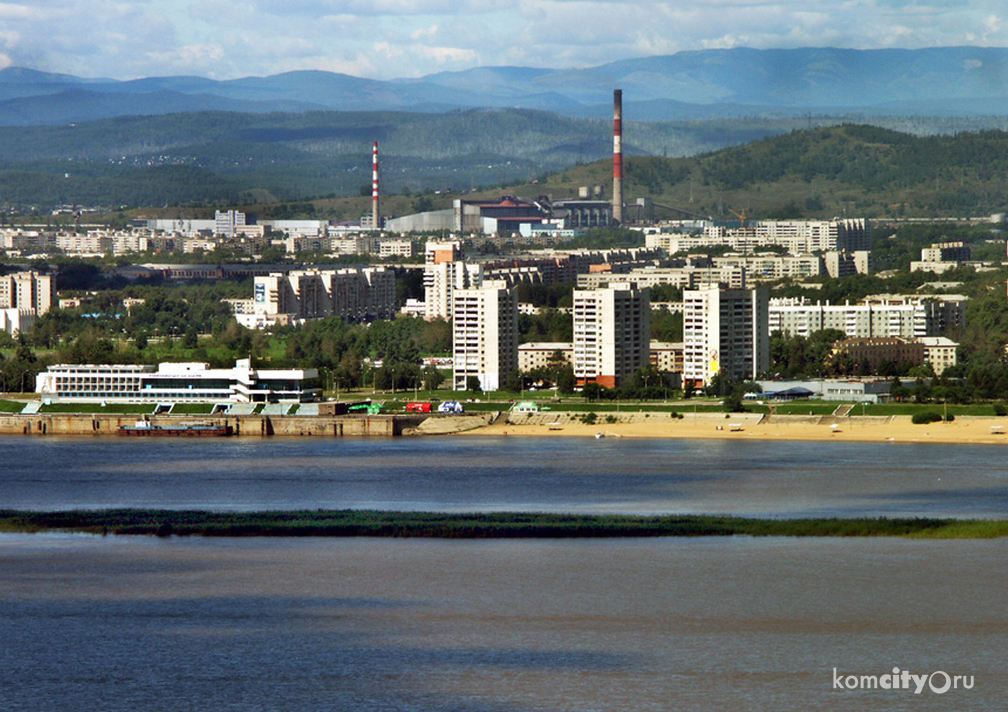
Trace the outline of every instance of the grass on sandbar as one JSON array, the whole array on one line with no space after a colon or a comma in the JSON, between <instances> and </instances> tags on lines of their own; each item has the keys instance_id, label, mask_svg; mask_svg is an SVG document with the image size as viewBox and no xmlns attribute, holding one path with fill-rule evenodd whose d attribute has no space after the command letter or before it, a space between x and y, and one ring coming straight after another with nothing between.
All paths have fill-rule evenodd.
<instances>
[{"instance_id":1,"label":"grass on sandbar","mask_svg":"<svg viewBox=\"0 0 1008 712\"><path fill-rule=\"evenodd\" d=\"M990 538L1008 536L1008 521L917 518L892 519L880 518L767 519L712 516L569 515L542 513L505 513L465 514L363 510L319 510L245 512L215 512L199 510L114 509L46 512L0 510L0 532L41 532L54 531L128 535L249 537L253 536L404 537L445 538L566 538L755 536L830 537L903 537L937 539Z\"/></svg>"}]
</instances>

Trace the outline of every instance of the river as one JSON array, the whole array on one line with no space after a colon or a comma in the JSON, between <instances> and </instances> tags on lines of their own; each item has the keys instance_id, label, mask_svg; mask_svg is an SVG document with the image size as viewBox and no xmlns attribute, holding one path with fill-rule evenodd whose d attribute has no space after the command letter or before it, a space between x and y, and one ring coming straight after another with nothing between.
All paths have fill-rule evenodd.
<instances>
[{"instance_id":1,"label":"river","mask_svg":"<svg viewBox=\"0 0 1008 712\"><path fill-rule=\"evenodd\" d=\"M1008 517L1008 468L1002 446L929 444L782 442L658 439L490 438L452 437L369 439L195 439L190 441L104 438L0 438L0 507L27 509L130 507L198 508L232 510L311 508L366 508L453 511L543 511L643 513L727 513L757 516L932 516L1000 518Z\"/></svg>"},{"instance_id":2,"label":"river","mask_svg":"<svg viewBox=\"0 0 1008 712\"><path fill-rule=\"evenodd\" d=\"M0 534L0 708L6 711L363 711L500 712L628 710L1008 710L1008 605L1008 550L1004 541L752 538L502 541L149 538ZM145 506L222 508L375 507L399 509L657 512L725 512L763 516L915 514L1006 517L1008 476L996 446L452 437L378 440L220 440L179 443L86 439L0 438L0 506L23 508ZM836 677L889 675L894 667L929 677L941 689L944 673L972 682L969 690L837 689Z\"/></svg>"}]
</instances>

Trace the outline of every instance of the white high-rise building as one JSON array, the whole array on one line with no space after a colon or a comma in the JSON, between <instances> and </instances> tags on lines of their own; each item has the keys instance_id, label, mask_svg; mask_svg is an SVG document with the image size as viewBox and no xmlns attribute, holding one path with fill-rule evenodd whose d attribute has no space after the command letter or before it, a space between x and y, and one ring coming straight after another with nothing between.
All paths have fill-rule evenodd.
<instances>
[{"instance_id":1,"label":"white high-rise building","mask_svg":"<svg viewBox=\"0 0 1008 712\"><path fill-rule=\"evenodd\" d=\"M769 368L768 294L764 289L741 290L710 288L684 291L684 351L683 380L698 386L707 385L718 372L736 379L753 379Z\"/></svg>"},{"instance_id":2,"label":"white high-rise building","mask_svg":"<svg viewBox=\"0 0 1008 712\"><path fill-rule=\"evenodd\" d=\"M575 379L579 384L594 383L611 388L621 385L638 370L648 366L650 361L650 289L640 289L633 283L619 283L593 290L573 290L573 367Z\"/></svg>"},{"instance_id":3,"label":"white high-rise building","mask_svg":"<svg viewBox=\"0 0 1008 712\"><path fill-rule=\"evenodd\" d=\"M32 271L27 271L0 276L0 308L14 308L22 310L29 310L38 316L45 314L56 302L56 288L54 276L45 275Z\"/></svg>"},{"instance_id":4,"label":"white high-rise building","mask_svg":"<svg viewBox=\"0 0 1008 712\"><path fill-rule=\"evenodd\" d=\"M251 310L235 314L238 321L251 329L277 322L288 322L293 319L306 319L336 316L348 321L356 321L394 316L395 310L395 296L394 273L382 267L346 268L336 270L303 270L255 277Z\"/></svg>"},{"instance_id":5,"label":"white high-rise building","mask_svg":"<svg viewBox=\"0 0 1008 712\"><path fill-rule=\"evenodd\" d=\"M453 381L455 390L465 390L469 378L476 378L483 391L500 390L504 385L510 372L518 370L518 310L516 290L499 281L488 281L477 287L455 289L453 293Z\"/></svg>"},{"instance_id":6,"label":"white high-rise building","mask_svg":"<svg viewBox=\"0 0 1008 712\"><path fill-rule=\"evenodd\" d=\"M461 243L457 241L448 242L428 242L425 251L425 268L424 277L425 299L425 319L430 320L440 318L451 319L452 315L453 292L457 289L479 287L483 280L482 265L465 263L462 258Z\"/></svg>"},{"instance_id":7,"label":"white high-rise building","mask_svg":"<svg viewBox=\"0 0 1008 712\"><path fill-rule=\"evenodd\" d=\"M246 225L246 214L242 212L234 210L228 210L226 211L215 211L214 230L215 234L229 237L233 237L240 233Z\"/></svg>"}]
</instances>

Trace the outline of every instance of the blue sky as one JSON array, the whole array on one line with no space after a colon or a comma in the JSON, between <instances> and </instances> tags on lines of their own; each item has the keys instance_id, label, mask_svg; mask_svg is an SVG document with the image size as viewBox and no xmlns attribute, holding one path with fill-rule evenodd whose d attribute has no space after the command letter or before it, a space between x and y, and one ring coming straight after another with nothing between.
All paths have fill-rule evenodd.
<instances>
[{"instance_id":1,"label":"blue sky","mask_svg":"<svg viewBox=\"0 0 1008 712\"><path fill-rule=\"evenodd\" d=\"M960 45L1008 47L1008 4L1003 0L687 0L669 2L564 0L53 0L0 0L0 67L20 66L92 77L127 78L187 74L223 79L304 69L318 69L382 79L497 65L570 68L599 65L608 61L697 49L734 47L775 48L826 46L857 48L913 48Z\"/></svg>"}]
</instances>

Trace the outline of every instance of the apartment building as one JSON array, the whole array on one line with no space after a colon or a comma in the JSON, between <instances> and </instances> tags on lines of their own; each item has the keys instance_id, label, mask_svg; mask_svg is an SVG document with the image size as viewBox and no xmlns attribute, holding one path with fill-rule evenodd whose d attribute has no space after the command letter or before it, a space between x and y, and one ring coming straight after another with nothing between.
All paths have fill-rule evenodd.
<instances>
[{"instance_id":1,"label":"apartment building","mask_svg":"<svg viewBox=\"0 0 1008 712\"><path fill-rule=\"evenodd\" d=\"M561 362L572 363L573 359L573 344L569 342L528 342L519 345L518 350L519 370L524 373L540 368L545 368L556 362L558 355Z\"/></svg>"},{"instance_id":2,"label":"apartment building","mask_svg":"<svg viewBox=\"0 0 1008 712\"><path fill-rule=\"evenodd\" d=\"M482 266L478 264L467 264L463 259L461 243L456 240L446 242L427 242L425 251L424 289L425 293L425 319L430 320L439 318L452 319L453 294L456 289L476 288L482 284L484 276Z\"/></svg>"},{"instance_id":3,"label":"apartment building","mask_svg":"<svg viewBox=\"0 0 1008 712\"><path fill-rule=\"evenodd\" d=\"M30 328L35 322L37 317L43 315L57 304L55 281L53 276L40 274L33 271L9 274L0 276L0 330L12 335Z\"/></svg>"},{"instance_id":4,"label":"apartment building","mask_svg":"<svg viewBox=\"0 0 1008 712\"><path fill-rule=\"evenodd\" d=\"M853 363L862 365L872 373L877 373L884 362L900 364L906 363L920 365L925 363L925 346L920 340L897 337L859 337L840 340L833 345L832 353L834 358L842 356L850 359Z\"/></svg>"},{"instance_id":5,"label":"apartment building","mask_svg":"<svg viewBox=\"0 0 1008 712\"><path fill-rule=\"evenodd\" d=\"M957 349L959 344L945 337L939 336L930 336L916 339L924 346L924 364L930 364L936 375L941 375L947 368L957 365Z\"/></svg>"},{"instance_id":6,"label":"apartment building","mask_svg":"<svg viewBox=\"0 0 1008 712\"><path fill-rule=\"evenodd\" d=\"M453 386L455 390L465 390L473 378L478 381L480 389L486 391L500 390L504 385L510 372L518 371L518 315L516 291L502 282L488 281L479 286L454 289L452 294L453 358Z\"/></svg>"},{"instance_id":7,"label":"apartment building","mask_svg":"<svg viewBox=\"0 0 1008 712\"><path fill-rule=\"evenodd\" d=\"M622 283L635 283L640 287L651 287L666 284L682 288L694 289L702 286L725 283L732 288L745 289L748 276L745 267L729 265L722 265L715 267L645 267L621 273L611 272L593 272L578 274L577 279L577 287L581 289L597 289L604 286Z\"/></svg>"},{"instance_id":8,"label":"apartment building","mask_svg":"<svg viewBox=\"0 0 1008 712\"><path fill-rule=\"evenodd\" d=\"M761 221L751 226L736 228L728 228L707 223L701 233L653 233L645 236L646 247L663 249L672 254L697 248L715 246L726 246L735 251L754 252L769 246L784 247L791 255L805 255L813 253L837 251L850 253L870 250L870 226L865 219L846 220L807 220Z\"/></svg>"},{"instance_id":9,"label":"apartment building","mask_svg":"<svg viewBox=\"0 0 1008 712\"><path fill-rule=\"evenodd\" d=\"M390 318L395 312L395 289L393 272L382 267L369 268L348 268L336 270L311 270L255 276L251 312L235 314L238 321L249 328L258 328L275 323L287 323L298 320L337 316L349 321L358 321L379 318Z\"/></svg>"},{"instance_id":10,"label":"apartment building","mask_svg":"<svg viewBox=\"0 0 1008 712\"><path fill-rule=\"evenodd\" d=\"M697 386L707 385L718 372L739 379L753 379L769 368L768 294L764 289L742 290L711 287L684 291L684 338L683 379Z\"/></svg>"},{"instance_id":11,"label":"apartment building","mask_svg":"<svg viewBox=\"0 0 1008 712\"><path fill-rule=\"evenodd\" d=\"M215 211L214 224L214 234L229 237L233 237L241 233L246 226L246 214L240 211L233 210L221 211Z\"/></svg>"},{"instance_id":12,"label":"apartment building","mask_svg":"<svg viewBox=\"0 0 1008 712\"><path fill-rule=\"evenodd\" d=\"M641 368L648 367L650 356L650 289L638 287L635 283L620 283L593 290L575 289L573 293L573 371L578 384L595 383L607 387L617 387Z\"/></svg>"},{"instance_id":13,"label":"apartment building","mask_svg":"<svg viewBox=\"0 0 1008 712\"><path fill-rule=\"evenodd\" d=\"M909 338L940 335L947 330L965 326L965 297L954 295L930 297L905 297L880 295L857 303L832 304L828 301L814 303L804 298L773 298L769 305L769 327L771 333L806 336L821 329L840 329L850 338L889 337Z\"/></svg>"}]
</instances>

